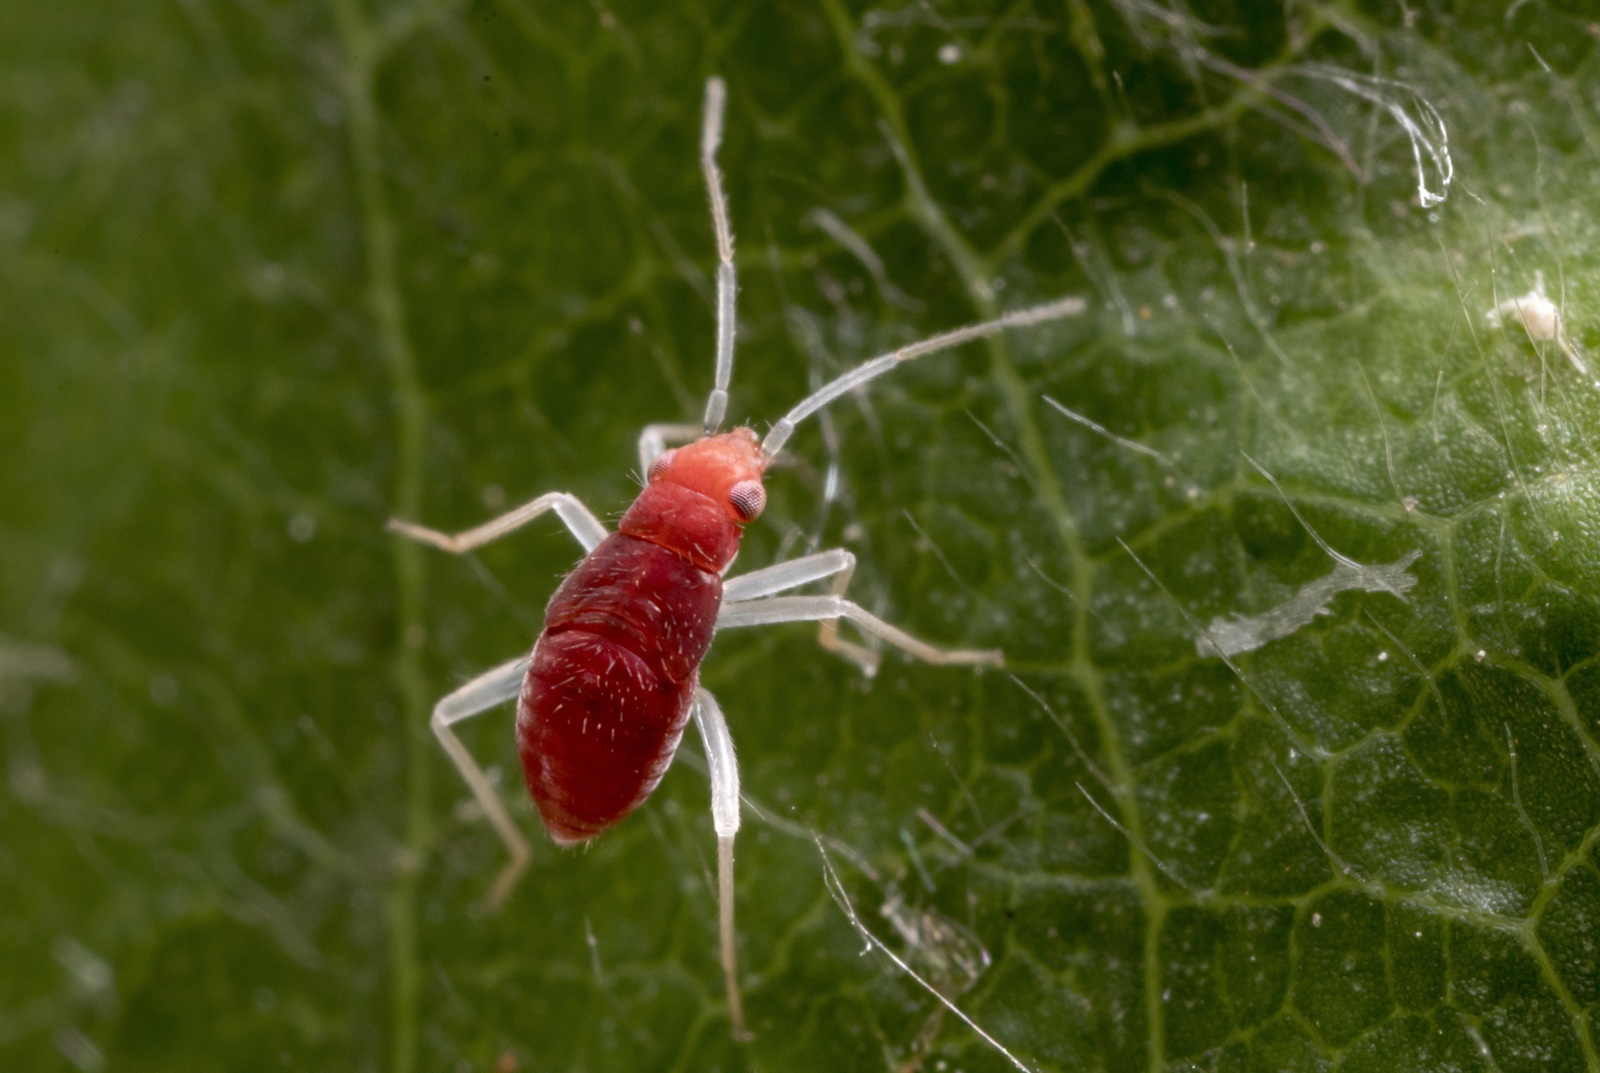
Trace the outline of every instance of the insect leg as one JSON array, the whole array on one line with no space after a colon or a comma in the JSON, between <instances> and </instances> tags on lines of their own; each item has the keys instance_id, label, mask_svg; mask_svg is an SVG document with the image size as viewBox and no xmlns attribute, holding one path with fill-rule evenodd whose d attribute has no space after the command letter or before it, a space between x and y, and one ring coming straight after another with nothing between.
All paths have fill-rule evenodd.
<instances>
[{"instance_id":1,"label":"insect leg","mask_svg":"<svg viewBox=\"0 0 1600 1073\"><path fill-rule=\"evenodd\" d=\"M431 725L437 737L470 789L475 799L509 851L511 858L493 884L485 901L491 910L499 910L530 860L530 849L484 772L452 730L451 725L516 697L532 656L524 656L496 667L480 675L438 701L432 713Z\"/></svg>"},{"instance_id":2,"label":"insect leg","mask_svg":"<svg viewBox=\"0 0 1600 1073\"><path fill-rule=\"evenodd\" d=\"M757 570L730 580L724 584L724 606L752 600L828 577L834 577L829 593L834 596L843 596L857 564L854 555L845 549L832 549ZM843 639L839 636L838 617L821 619L818 641L825 648L853 662L869 677L876 673L880 660L876 652Z\"/></svg>"},{"instance_id":3,"label":"insect leg","mask_svg":"<svg viewBox=\"0 0 1600 1073\"><path fill-rule=\"evenodd\" d=\"M701 165L710 201L719 259L717 275L717 332L714 388L709 397L704 419L704 430L708 435L719 427L725 415L734 354L736 323L735 307L736 285L733 240L730 227L728 206L716 160L716 153L720 145L726 94L725 84L720 78L712 77L706 83L701 142Z\"/></svg>"},{"instance_id":4,"label":"insect leg","mask_svg":"<svg viewBox=\"0 0 1600 1073\"><path fill-rule=\"evenodd\" d=\"M711 782L713 819L718 841L718 892L721 959L725 977L733 1036L741 1041L752 1037L746 1026L738 982L733 863L734 840L740 825L739 779L736 755L724 717L714 697L704 688L697 687L695 691L694 717L706 750Z\"/></svg>"},{"instance_id":5,"label":"insect leg","mask_svg":"<svg viewBox=\"0 0 1600 1073\"><path fill-rule=\"evenodd\" d=\"M592 551L607 535L606 529L578 499L569 493L554 492L543 495L513 510L471 529L455 534L448 534L391 517L386 526L388 530L455 554L462 554L516 530L544 513L553 510L586 551Z\"/></svg>"},{"instance_id":6,"label":"insect leg","mask_svg":"<svg viewBox=\"0 0 1600 1073\"><path fill-rule=\"evenodd\" d=\"M674 423L648 424L641 432L638 442L641 479L647 479L651 465L664 450L668 442L679 443L690 442L702 436L702 428L698 425Z\"/></svg>"},{"instance_id":7,"label":"insect leg","mask_svg":"<svg viewBox=\"0 0 1600 1073\"><path fill-rule=\"evenodd\" d=\"M1002 665L1002 653L997 650L974 650L940 649L910 635L834 592L827 595L803 596L778 596L723 605L716 622L719 629L804 621L850 620L867 633L878 637L921 661L938 664Z\"/></svg>"},{"instance_id":8,"label":"insect leg","mask_svg":"<svg viewBox=\"0 0 1600 1073\"><path fill-rule=\"evenodd\" d=\"M843 549L831 549L758 569L724 581L723 598L725 603L743 602L766 596L817 580L852 571L856 562L852 553Z\"/></svg>"}]
</instances>

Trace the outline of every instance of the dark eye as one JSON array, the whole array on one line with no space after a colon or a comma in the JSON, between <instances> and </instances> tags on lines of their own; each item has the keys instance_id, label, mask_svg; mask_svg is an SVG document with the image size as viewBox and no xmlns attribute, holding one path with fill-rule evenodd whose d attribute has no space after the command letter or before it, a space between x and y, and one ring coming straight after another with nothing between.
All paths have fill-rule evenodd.
<instances>
[{"instance_id":1,"label":"dark eye","mask_svg":"<svg viewBox=\"0 0 1600 1073\"><path fill-rule=\"evenodd\" d=\"M677 449L663 451L651 464L647 476L647 481L652 481L659 477L671 464Z\"/></svg>"},{"instance_id":2,"label":"dark eye","mask_svg":"<svg viewBox=\"0 0 1600 1073\"><path fill-rule=\"evenodd\" d=\"M766 494L762 482L755 480L745 480L737 483L730 490L728 500L734 512L742 522L751 522L760 515L765 506Z\"/></svg>"}]
</instances>

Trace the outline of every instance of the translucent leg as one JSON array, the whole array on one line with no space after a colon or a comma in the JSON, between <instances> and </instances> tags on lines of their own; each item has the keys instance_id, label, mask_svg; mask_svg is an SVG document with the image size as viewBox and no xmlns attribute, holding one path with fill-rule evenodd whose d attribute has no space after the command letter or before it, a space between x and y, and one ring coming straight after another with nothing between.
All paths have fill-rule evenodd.
<instances>
[{"instance_id":1,"label":"translucent leg","mask_svg":"<svg viewBox=\"0 0 1600 1073\"><path fill-rule=\"evenodd\" d=\"M797 587L813 581L852 571L856 563L853 554L843 549L831 549L758 569L724 581L723 598L725 604L747 601Z\"/></svg>"},{"instance_id":2,"label":"translucent leg","mask_svg":"<svg viewBox=\"0 0 1600 1073\"><path fill-rule=\"evenodd\" d=\"M642 431L638 441L638 449L641 479L647 479L651 466L669 443L688 443L700 438L703 433L701 426L677 423L648 424Z\"/></svg>"},{"instance_id":3,"label":"translucent leg","mask_svg":"<svg viewBox=\"0 0 1600 1073\"><path fill-rule=\"evenodd\" d=\"M516 697L532 657L525 656L489 670L438 701L432 713L431 725L437 737L470 789L475 799L509 851L511 858L493 884L486 899L488 909L499 910L530 861L530 849L484 772L452 730L451 725Z\"/></svg>"},{"instance_id":4,"label":"translucent leg","mask_svg":"<svg viewBox=\"0 0 1600 1073\"><path fill-rule=\"evenodd\" d=\"M824 578L834 577L829 595L842 596L851 580L856 563L854 555L845 549L832 549L757 570L730 580L724 586L724 611L734 604L753 600ZM820 623L818 639L820 646L854 663L869 677L876 673L880 660L876 652L841 638L837 618L824 618ZM724 624L719 617L719 626Z\"/></svg>"},{"instance_id":5,"label":"translucent leg","mask_svg":"<svg viewBox=\"0 0 1600 1073\"><path fill-rule=\"evenodd\" d=\"M717 629L736 628L789 622L849 619L867 633L879 638L924 662L943 665L1002 665L1003 657L999 650L974 650L940 649L910 635L836 594L810 596L781 596L724 604L717 619Z\"/></svg>"},{"instance_id":6,"label":"translucent leg","mask_svg":"<svg viewBox=\"0 0 1600 1073\"><path fill-rule=\"evenodd\" d=\"M586 551L592 551L607 535L606 529L576 497L564 492L552 492L540 496L530 502L474 528L452 535L397 519L390 519L387 525L389 530L455 554L462 554L516 530L544 513L553 510Z\"/></svg>"},{"instance_id":7,"label":"translucent leg","mask_svg":"<svg viewBox=\"0 0 1600 1073\"><path fill-rule=\"evenodd\" d=\"M706 750L712 790L712 814L718 841L718 894L721 959L725 977L730 1019L734 1038L742 1041L753 1038L746 1025L738 981L734 885L734 840L740 825L739 779L736 755L724 717L715 699L706 689L696 687L694 717Z\"/></svg>"},{"instance_id":8,"label":"translucent leg","mask_svg":"<svg viewBox=\"0 0 1600 1073\"><path fill-rule=\"evenodd\" d=\"M734 354L736 323L736 273L728 207L715 156L720 145L727 88L720 78L713 77L706 83L701 142L701 165L710 201L719 259L717 275L717 332L714 388L709 397L704 419L704 431L709 434L719 427L725 415Z\"/></svg>"}]
</instances>

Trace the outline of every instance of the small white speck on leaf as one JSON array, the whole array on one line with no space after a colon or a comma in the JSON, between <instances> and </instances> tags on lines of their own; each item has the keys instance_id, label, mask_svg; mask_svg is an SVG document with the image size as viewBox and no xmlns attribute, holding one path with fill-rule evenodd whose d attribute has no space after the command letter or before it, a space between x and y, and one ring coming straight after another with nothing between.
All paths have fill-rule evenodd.
<instances>
[{"instance_id":1,"label":"small white speck on leaf","mask_svg":"<svg viewBox=\"0 0 1600 1073\"><path fill-rule=\"evenodd\" d=\"M1547 296L1542 272L1536 270L1533 289L1522 295L1504 300L1484 313L1486 321L1491 328L1502 328L1514 323L1519 323L1533 342L1554 342L1582 376L1589 374L1586 365L1565 332L1562 309Z\"/></svg>"},{"instance_id":2,"label":"small white speck on leaf","mask_svg":"<svg viewBox=\"0 0 1600 1073\"><path fill-rule=\"evenodd\" d=\"M297 543L306 543L314 537L316 530L316 521L314 517L305 513L297 513L291 517L288 523L288 533L291 539Z\"/></svg>"},{"instance_id":3,"label":"small white speck on leaf","mask_svg":"<svg viewBox=\"0 0 1600 1073\"><path fill-rule=\"evenodd\" d=\"M177 702L179 695L179 686L175 679L165 672L158 671L150 675L147 686L148 694L152 702L162 707L169 707Z\"/></svg>"}]
</instances>

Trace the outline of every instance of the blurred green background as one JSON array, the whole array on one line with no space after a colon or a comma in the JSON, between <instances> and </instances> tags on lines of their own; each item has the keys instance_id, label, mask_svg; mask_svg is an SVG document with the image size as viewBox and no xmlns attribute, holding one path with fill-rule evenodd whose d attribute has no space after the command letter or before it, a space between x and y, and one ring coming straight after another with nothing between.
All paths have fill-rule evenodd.
<instances>
[{"instance_id":1,"label":"blurred green background","mask_svg":"<svg viewBox=\"0 0 1600 1073\"><path fill-rule=\"evenodd\" d=\"M862 924L1032 1070L1600 1070L1600 545L1597 422L1600 15L1588 0L1448 3L1075 0L982 5L164 0L140 4L15 0L0 9L0 1059L5 1070L1000 1070L1010 1062L866 942L824 885L823 845ZM739 246L740 334L731 415L763 428L813 384L879 351L1010 307L1080 293L1086 315L910 366L802 430L735 571L829 545L855 551L860 602L933 642L1005 648L1008 672L926 668L892 655L872 682L818 649L806 626L729 633L704 665L740 745L747 802L737 903L753 1044L730 1042L717 962L708 791L695 735L649 805L585 851L559 852L538 834L534 867L503 915L480 907L503 854L425 726L434 698L531 644L546 596L577 552L553 518L462 561L388 538L390 514L460 529L544 490L568 489L611 518L632 499L638 428L699 415L711 376L713 247L695 153L703 81L715 72L731 89L723 161ZM1280 610L1336 566L1319 542L1361 564L1415 560L1410 593L1328 592L1325 613L1226 663L1196 648L1207 622ZM505 710L464 728L531 833ZM1493 328L1486 312L1541 285L1564 313L1554 337Z\"/></svg>"}]
</instances>

